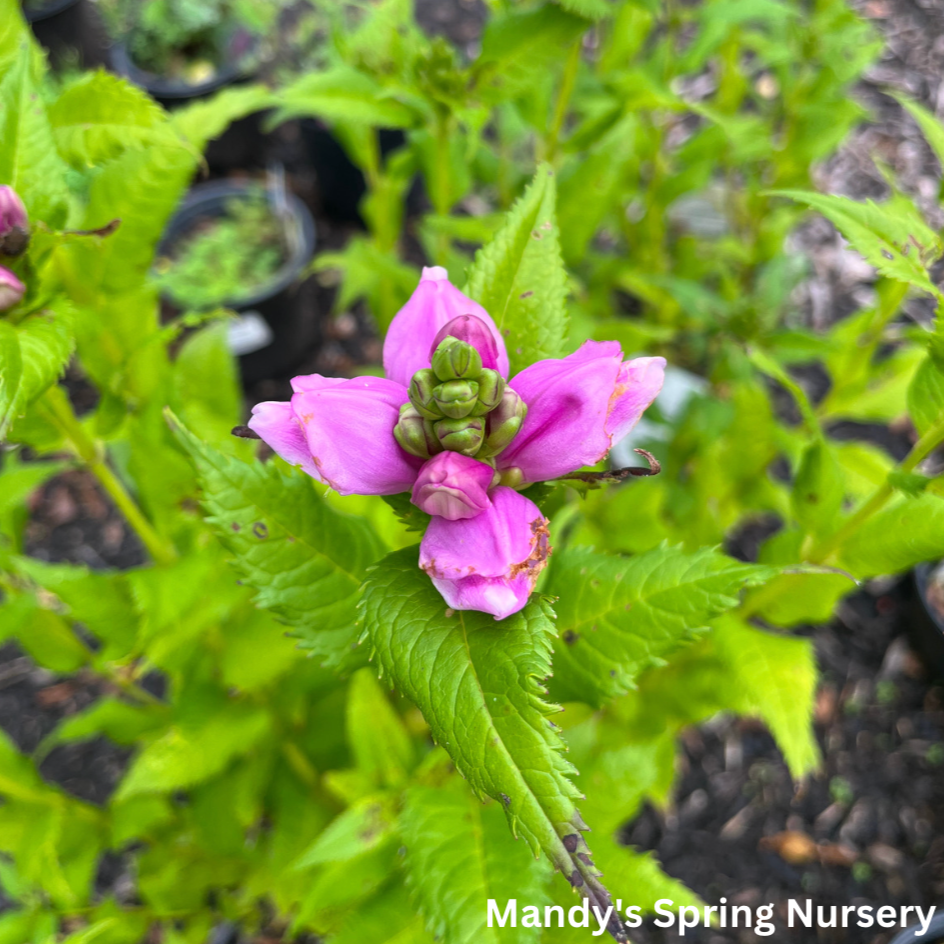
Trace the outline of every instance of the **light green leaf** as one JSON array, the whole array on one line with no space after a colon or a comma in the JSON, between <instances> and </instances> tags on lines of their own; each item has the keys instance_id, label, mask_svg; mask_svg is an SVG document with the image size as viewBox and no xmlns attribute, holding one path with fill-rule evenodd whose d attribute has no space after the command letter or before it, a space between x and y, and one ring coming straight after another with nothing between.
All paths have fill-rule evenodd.
<instances>
[{"instance_id":1,"label":"light green leaf","mask_svg":"<svg viewBox=\"0 0 944 944\"><path fill-rule=\"evenodd\" d=\"M283 121L293 117L305 115L317 117L329 122L337 121L380 128L404 128L412 126L417 120L411 109L391 96L369 76L351 67L339 65L325 71L307 73L281 90L279 100L280 108L276 119Z\"/></svg>"},{"instance_id":2,"label":"light green leaf","mask_svg":"<svg viewBox=\"0 0 944 944\"><path fill-rule=\"evenodd\" d=\"M938 159L944 169L944 126L938 118L924 107L902 95L890 93L912 115Z\"/></svg>"},{"instance_id":3,"label":"light green leaf","mask_svg":"<svg viewBox=\"0 0 944 944\"><path fill-rule=\"evenodd\" d=\"M390 836L396 822L395 800L392 795L376 794L361 799L341 813L322 831L312 846L303 853L295 864L295 868L302 869L324 864L349 861L377 847Z\"/></svg>"},{"instance_id":4,"label":"light green leaf","mask_svg":"<svg viewBox=\"0 0 944 944\"><path fill-rule=\"evenodd\" d=\"M751 627L733 614L716 620L712 635L714 648L729 673L732 707L741 713L758 715L769 727L782 751L793 776L799 778L818 767L821 760L812 729L813 707L818 674L811 640L769 633Z\"/></svg>"},{"instance_id":5,"label":"light green leaf","mask_svg":"<svg viewBox=\"0 0 944 944\"><path fill-rule=\"evenodd\" d=\"M52 477L70 467L70 463L65 461L33 462L16 462L12 457L6 457L4 466L0 471L0 518L26 503L33 492Z\"/></svg>"},{"instance_id":6,"label":"light green leaf","mask_svg":"<svg viewBox=\"0 0 944 944\"><path fill-rule=\"evenodd\" d=\"M694 553L664 546L633 557L617 557L582 548L567 549L554 555L545 592L560 596L557 605L559 642L556 646L552 695L561 700L580 700L596 706L631 689L642 670L662 663L667 655L708 627L710 619L737 605L739 590L768 580L776 572L772 568L738 562L706 547Z\"/></svg>"},{"instance_id":7,"label":"light green leaf","mask_svg":"<svg viewBox=\"0 0 944 944\"><path fill-rule=\"evenodd\" d=\"M808 533L821 534L832 529L841 510L845 494L844 476L832 446L823 439L817 438L804 449L794 482L791 496L794 515L802 528Z\"/></svg>"},{"instance_id":8,"label":"light green leaf","mask_svg":"<svg viewBox=\"0 0 944 944\"><path fill-rule=\"evenodd\" d=\"M500 800L514 831L524 837L535 852L539 849L594 903L604 907L609 898L594 869L577 855L587 849L580 835L582 822L574 804L577 792L570 779L573 769L561 756L562 744L548 717L556 709L542 699L542 684L550 672L550 646L555 631L546 602L532 601L520 612L501 621L475 611L450 613L427 576L418 569L416 549L409 548L387 556L370 574L364 593L364 624L386 678L420 707L436 741L446 749L477 795Z\"/></svg>"},{"instance_id":9,"label":"light green leaf","mask_svg":"<svg viewBox=\"0 0 944 944\"><path fill-rule=\"evenodd\" d=\"M55 230L65 223L67 188L65 182L67 166L58 154L38 83L32 69L34 59L29 46L23 42L11 67L0 84L0 139L3 143L0 153L0 183L12 186L22 198L32 221L42 221Z\"/></svg>"},{"instance_id":10,"label":"light green leaf","mask_svg":"<svg viewBox=\"0 0 944 944\"><path fill-rule=\"evenodd\" d=\"M123 801L140 794L170 792L191 787L208 779L223 770L232 760L249 752L265 737L271 733L271 718L264 709L245 703L224 704L208 717L201 717L199 725L178 723L169 728L163 735L148 745L136 756L115 795L115 801Z\"/></svg>"},{"instance_id":11,"label":"light green leaf","mask_svg":"<svg viewBox=\"0 0 944 944\"><path fill-rule=\"evenodd\" d=\"M225 88L208 99L199 99L175 111L171 119L171 124L182 135L193 150L194 160L198 159L210 141L220 136L232 122L248 115L265 109L275 104L275 96L263 85L244 85Z\"/></svg>"},{"instance_id":12,"label":"light green leaf","mask_svg":"<svg viewBox=\"0 0 944 944\"><path fill-rule=\"evenodd\" d=\"M871 201L861 203L845 197L792 190L772 191L772 194L801 202L820 212L833 223L859 253L882 274L934 295L939 295L938 290L929 277L927 268L941 253L941 239L921 219L916 210L906 213L901 202L896 200L894 206L878 205Z\"/></svg>"},{"instance_id":13,"label":"light green leaf","mask_svg":"<svg viewBox=\"0 0 944 944\"><path fill-rule=\"evenodd\" d=\"M61 615L41 606L34 594L26 593L17 594L9 593L0 607L0 639L15 637L23 648L38 664L55 672L74 672L90 660L91 652L76 636Z\"/></svg>"},{"instance_id":14,"label":"light green leaf","mask_svg":"<svg viewBox=\"0 0 944 944\"><path fill-rule=\"evenodd\" d=\"M611 3L606 0L557 0L561 7L571 13L592 20L599 20L617 11L617 5Z\"/></svg>"},{"instance_id":15,"label":"light green leaf","mask_svg":"<svg viewBox=\"0 0 944 944\"><path fill-rule=\"evenodd\" d=\"M447 944L498 944L501 940L525 944L539 940L539 928L520 928L513 930L487 926L485 905L489 898L502 902L510 897L542 908L547 900L546 886L549 875L547 864L530 855L526 846L512 838L498 803L482 804L462 781L455 779L440 787L414 786L407 791L401 821L409 885L433 935Z\"/></svg>"},{"instance_id":16,"label":"light green leaf","mask_svg":"<svg viewBox=\"0 0 944 944\"><path fill-rule=\"evenodd\" d=\"M168 126L166 113L142 90L120 77L99 70L82 74L68 84L49 109L49 119L59 150L66 159L80 167L99 163L117 156L128 147L145 147L154 142L175 143Z\"/></svg>"},{"instance_id":17,"label":"light green leaf","mask_svg":"<svg viewBox=\"0 0 944 944\"><path fill-rule=\"evenodd\" d=\"M313 479L296 470L282 471L275 462L248 464L218 452L180 427L177 434L198 469L205 510L222 543L235 557L235 564L247 583L257 591L256 602L298 628L307 645L335 665L349 659L357 640L356 608L367 567L383 553L380 543L364 520L339 513L318 496Z\"/></svg>"},{"instance_id":18,"label":"light green leaf","mask_svg":"<svg viewBox=\"0 0 944 944\"><path fill-rule=\"evenodd\" d=\"M365 667L352 676L348 691L347 714L347 737L358 769L382 787L397 787L404 783L415 762L415 752L405 725L387 698L372 669Z\"/></svg>"},{"instance_id":19,"label":"light green leaf","mask_svg":"<svg viewBox=\"0 0 944 944\"><path fill-rule=\"evenodd\" d=\"M568 330L568 320L566 308L566 275L561 258L558 230L555 215L556 190L554 172L548 165L541 165L527 190L511 209L503 226L489 244L478 251L465 288L466 293L481 304L494 319L505 340L511 365L511 376L537 360L564 356Z\"/></svg>"},{"instance_id":20,"label":"light green leaf","mask_svg":"<svg viewBox=\"0 0 944 944\"><path fill-rule=\"evenodd\" d=\"M923 561L937 560L944 556L944 500L934 494L926 494L916 498L900 500L873 515L846 540L837 553L841 565L859 579L902 572Z\"/></svg>"},{"instance_id":21,"label":"light green leaf","mask_svg":"<svg viewBox=\"0 0 944 944\"><path fill-rule=\"evenodd\" d=\"M32 314L16 327L0 321L0 440L4 437L12 422L22 414L28 405L56 381L65 368L74 347L71 316L66 308L56 312L45 310Z\"/></svg>"},{"instance_id":22,"label":"light green leaf","mask_svg":"<svg viewBox=\"0 0 944 944\"><path fill-rule=\"evenodd\" d=\"M930 354L920 364L908 388L908 412L919 434L923 435L934 425L944 419L944 371L938 358Z\"/></svg>"},{"instance_id":23,"label":"light green leaf","mask_svg":"<svg viewBox=\"0 0 944 944\"><path fill-rule=\"evenodd\" d=\"M331 944L421 944L434 944L434 938L425 930L423 920L409 904L407 891L400 884L396 884L380 895L371 898L348 916L336 934L331 937Z\"/></svg>"},{"instance_id":24,"label":"light green leaf","mask_svg":"<svg viewBox=\"0 0 944 944\"><path fill-rule=\"evenodd\" d=\"M0 321L0 439L4 438L17 413L20 396L20 384L22 373L22 361L18 333L14 326L5 321Z\"/></svg>"},{"instance_id":25,"label":"light green leaf","mask_svg":"<svg viewBox=\"0 0 944 944\"><path fill-rule=\"evenodd\" d=\"M150 706L144 707L112 698L103 698L84 710L65 719L43 742L41 753L45 753L57 744L88 739L102 734L121 746L134 744L140 737L164 725L168 721L166 706Z\"/></svg>"}]
</instances>

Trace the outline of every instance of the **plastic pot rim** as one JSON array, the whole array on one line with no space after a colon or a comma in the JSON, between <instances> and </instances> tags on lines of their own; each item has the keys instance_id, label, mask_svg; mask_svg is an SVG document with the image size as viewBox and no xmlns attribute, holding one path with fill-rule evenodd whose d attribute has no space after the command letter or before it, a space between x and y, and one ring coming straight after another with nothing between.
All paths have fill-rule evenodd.
<instances>
[{"instance_id":1,"label":"plastic pot rim","mask_svg":"<svg viewBox=\"0 0 944 944\"><path fill-rule=\"evenodd\" d=\"M313 217L303 202L292 193L286 191L286 203L291 216L299 227L300 241L293 254L282 266L273 278L251 294L220 302L218 306L239 310L249 309L273 298L296 282L310 263L316 246L316 231ZM166 227L158 248L158 253L165 253L178 237L183 234L191 223L205 215L214 215L217 208L222 210L227 201L244 195L254 188L253 184L221 180L197 184L192 187ZM181 303L165 293L165 299L179 308Z\"/></svg>"}]
</instances>

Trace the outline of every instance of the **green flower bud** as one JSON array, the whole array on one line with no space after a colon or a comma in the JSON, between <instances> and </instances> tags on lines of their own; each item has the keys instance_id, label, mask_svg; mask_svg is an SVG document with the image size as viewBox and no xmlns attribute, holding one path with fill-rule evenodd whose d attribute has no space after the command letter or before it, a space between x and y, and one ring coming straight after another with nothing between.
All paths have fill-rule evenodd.
<instances>
[{"instance_id":1,"label":"green flower bud","mask_svg":"<svg viewBox=\"0 0 944 944\"><path fill-rule=\"evenodd\" d=\"M478 381L478 401L471 411L474 416L484 415L490 412L500 404L506 385L504 380L497 371L489 369L483 369Z\"/></svg>"},{"instance_id":2,"label":"green flower bud","mask_svg":"<svg viewBox=\"0 0 944 944\"><path fill-rule=\"evenodd\" d=\"M438 346L431 359L432 369L438 378L443 381L461 379L477 379L482 369L482 358L478 351L470 344L450 336L445 338Z\"/></svg>"},{"instance_id":3,"label":"green flower bud","mask_svg":"<svg viewBox=\"0 0 944 944\"><path fill-rule=\"evenodd\" d=\"M478 382L466 380L454 380L443 382L432 390L436 406L443 415L450 418L458 419L469 415L477 403L479 388Z\"/></svg>"},{"instance_id":4,"label":"green flower bud","mask_svg":"<svg viewBox=\"0 0 944 944\"><path fill-rule=\"evenodd\" d=\"M486 417L487 429L485 441L480 454L482 458L498 455L510 444L520 429L527 412L527 406L510 387L506 387L500 405Z\"/></svg>"},{"instance_id":5,"label":"green flower bud","mask_svg":"<svg viewBox=\"0 0 944 944\"><path fill-rule=\"evenodd\" d=\"M457 419L443 419L434 423L434 430L442 448L468 456L474 456L482 444L485 435L484 430L485 423L483 419L469 417Z\"/></svg>"},{"instance_id":6,"label":"green flower bud","mask_svg":"<svg viewBox=\"0 0 944 944\"><path fill-rule=\"evenodd\" d=\"M415 409L422 417L433 420L441 418L443 414L438 408L435 401L433 392L439 381L433 371L429 369L421 369L414 374L411 380L408 392L410 402Z\"/></svg>"},{"instance_id":7,"label":"green flower bud","mask_svg":"<svg viewBox=\"0 0 944 944\"><path fill-rule=\"evenodd\" d=\"M405 404L400 411L400 417L394 429L394 436L401 447L410 454L425 459L442 451L440 444L433 427L433 422L425 418L409 404Z\"/></svg>"}]
</instances>

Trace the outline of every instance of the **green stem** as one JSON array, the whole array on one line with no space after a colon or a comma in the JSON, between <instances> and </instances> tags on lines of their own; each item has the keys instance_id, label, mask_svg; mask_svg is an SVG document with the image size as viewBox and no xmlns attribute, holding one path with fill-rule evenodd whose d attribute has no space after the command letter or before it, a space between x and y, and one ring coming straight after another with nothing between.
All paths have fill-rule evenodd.
<instances>
[{"instance_id":1,"label":"green stem","mask_svg":"<svg viewBox=\"0 0 944 944\"><path fill-rule=\"evenodd\" d=\"M435 213L441 217L448 216L450 209L450 184L451 168L450 123L448 114L437 114L435 135L436 149L435 179L433 190L433 200ZM441 231L437 235L436 245L437 263L445 264L448 256L449 238L447 232Z\"/></svg>"},{"instance_id":2,"label":"green stem","mask_svg":"<svg viewBox=\"0 0 944 944\"><path fill-rule=\"evenodd\" d=\"M544 151L544 160L553 163L557 154L559 139L575 84L580 64L582 47L582 36L574 42L566 61L551 123L545 142Z\"/></svg>"},{"instance_id":3,"label":"green stem","mask_svg":"<svg viewBox=\"0 0 944 944\"><path fill-rule=\"evenodd\" d=\"M808 560L813 563L823 563L856 531L873 515L883 507L895 491L887 479L858 510L832 535L811 550ZM944 442L944 417L922 435L909 454L900 464L897 471L904 473L910 473L933 451Z\"/></svg>"},{"instance_id":4,"label":"green stem","mask_svg":"<svg viewBox=\"0 0 944 944\"><path fill-rule=\"evenodd\" d=\"M86 431L76 417L64 392L59 386L53 386L43 395L43 402L50 420L63 435L73 452L95 476L139 537L156 564L168 565L177 560L176 549L156 532L113 471L107 464L99 447Z\"/></svg>"}]
</instances>

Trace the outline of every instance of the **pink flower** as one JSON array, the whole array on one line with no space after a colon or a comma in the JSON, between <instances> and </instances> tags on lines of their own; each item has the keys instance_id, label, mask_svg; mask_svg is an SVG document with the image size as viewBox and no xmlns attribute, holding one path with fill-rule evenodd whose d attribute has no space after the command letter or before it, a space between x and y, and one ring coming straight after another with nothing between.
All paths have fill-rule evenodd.
<instances>
[{"instance_id":1,"label":"pink flower","mask_svg":"<svg viewBox=\"0 0 944 944\"><path fill-rule=\"evenodd\" d=\"M12 271L4 267L0 266L0 311L5 310L18 303L25 293L25 286Z\"/></svg>"},{"instance_id":2,"label":"pink flower","mask_svg":"<svg viewBox=\"0 0 944 944\"><path fill-rule=\"evenodd\" d=\"M478 516L454 521L434 516L420 545L420 567L429 575L450 608L458 610L480 610L500 619L515 613L524 606L549 555L547 521L537 506L512 488L500 486L492 490L490 506Z\"/></svg>"},{"instance_id":3,"label":"pink flower","mask_svg":"<svg viewBox=\"0 0 944 944\"><path fill-rule=\"evenodd\" d=\"M516 486L557 478L601 460L615 442L630 430L661 388L665 359L651 356L623 362L618 342L588 342L568 357L536 362L508 381L508 359L503 337L487 312L449 283L444 268L424 268L419 287L391 324L382 354L387 378L344 380L313 375L293 379L294 395L289 403L258 403L248 425L282 457L343 494L394 494L410 490L413 502L434 517L422 541L420 563L451 608L483 610L501 618L522 608L548 555L546 523L535 505L498 480Z\"/></svg>"},{"instance_id":4,"label":"pink flower","mask_svg":"<svg viewBox=\"0 0 944 944\"><path fill-rule=\"evenodd\" d=\"M20 198L14 189L7 185L0 185L0 254L9 255L19 255L26 247L28 241L29 229L28 217L24 206Z\"/></svg>"}]
</instances>

